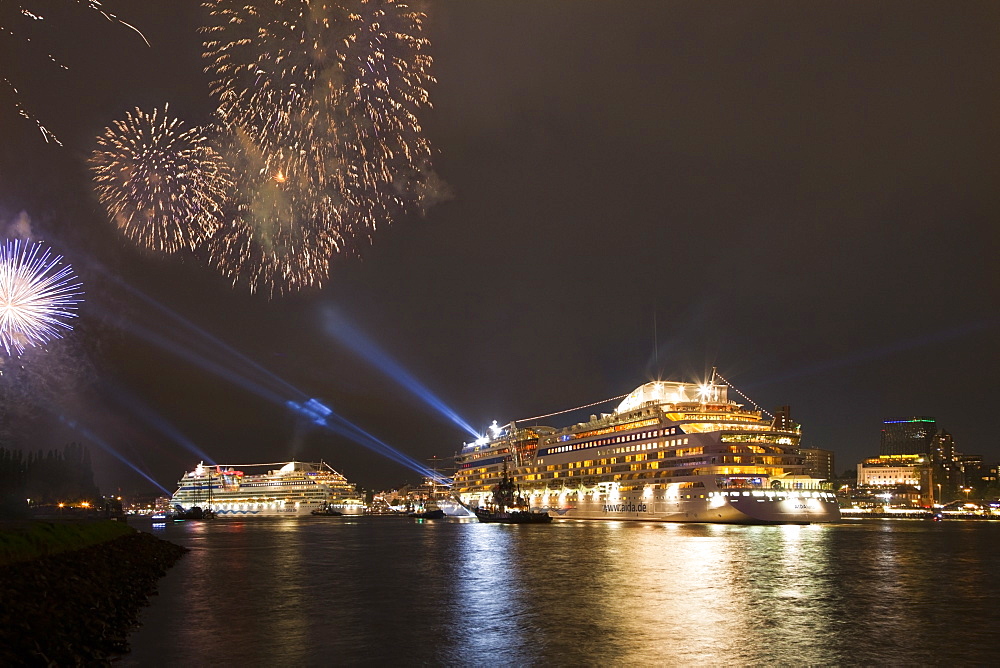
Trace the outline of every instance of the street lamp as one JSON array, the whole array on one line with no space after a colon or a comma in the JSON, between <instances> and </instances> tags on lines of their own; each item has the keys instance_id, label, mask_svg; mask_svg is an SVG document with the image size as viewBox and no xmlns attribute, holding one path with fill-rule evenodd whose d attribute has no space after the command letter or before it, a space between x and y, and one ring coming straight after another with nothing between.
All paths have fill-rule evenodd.
<instances>
[{"instance_id":1,"label":"street lamp","mask_svg":"<svg viewBox=\"0 0 1000 668\"><path fill-rule=\"evenodd\" d=\"M969 500L969 493L971 492L971 488L967 487L964 487L962 491L965 492L967 501Z\"/></svg>"}]
</instances>

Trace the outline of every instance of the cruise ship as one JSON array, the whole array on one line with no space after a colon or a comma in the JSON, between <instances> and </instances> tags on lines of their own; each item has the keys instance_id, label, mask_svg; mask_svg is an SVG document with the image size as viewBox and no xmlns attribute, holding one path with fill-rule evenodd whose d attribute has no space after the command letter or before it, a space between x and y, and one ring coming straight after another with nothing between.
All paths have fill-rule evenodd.
<instances>
[{"instance_id":1,"label":"cruise ship","mask_svg":"<svg viewBox=\"0 0 1000 668\"><path fill-rule=\"evenodd\" d=\"M645 383L626 396L613 412L562 428L512 423L491 427L491 435L465 445L457 456L453 492L471 509L488 503L494 487L504 475L511 475L533 510L543 510L558 518L764 524L830 522L841 518L834 492L819 481L804 474L804 457L798 453L801 428L791 420L786 406L769 418L756 406L752 410L729 398L730 387L714 373L707 383L660 381Z\"/></svg>"},{"instance_id":2,"label":"cruise ship","mask_svg":"<svg viewBox=\"0 0 1000 668\"><path fill-rule=\"evenodd\" d=\"M361 495L347 479L324 462L312 463L294 461L255 465L206 465L202 462L193 470L183 475L171 500L171 505L185 511L195 507L213 511L217 517L310 515L313 510L331 508L345 515L360 515L364 513L364 503Z\"/></svg>"}]
</instances>

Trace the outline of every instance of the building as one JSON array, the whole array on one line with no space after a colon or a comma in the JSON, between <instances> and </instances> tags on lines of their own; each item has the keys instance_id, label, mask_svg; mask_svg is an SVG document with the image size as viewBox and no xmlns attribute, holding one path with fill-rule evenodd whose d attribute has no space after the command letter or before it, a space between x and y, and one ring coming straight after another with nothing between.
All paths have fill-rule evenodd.
<instances>
[{"instance_id":1,"label":"building","mask_svg":"<svg viewBox=\"0 0 1000 668\"><path fill-rule=\"evenodd\" d=\"M902 455L883 455L865 460L857 466L858 475L857 484L859 488L896 488L900 486L912 487L919 491L922 505L931 505L934 501L934 467L926 454L906 454Z\"/></svg>"},{"instance_id":2,"label":"building","mask_svg":"<svg viewBox=\"0 0 1000 668\"><path fill-rule=\"evenodd\" d=\"M929 455L932 451L931 443L937 431L936 421L934 417L920 416L913 417L891 418L884 420L881 434L880 455L887 456L910 455Z\"/></svg>"},{"instance_id":3,"label":"building","mask_svg":"<svg viewBox=\"0 0 1000 668\"><path fill-rule=\"evenodd\" d=\"M870 492L875 494L891 486L910 486L919 491L921 505L941 504L968 495L974 486L985 490L992 482L999 491L1000 483L979 456L959 454L952 433L937 427L936 418L928 416L885 418L881 432L880 455L857 464L857 484L859 488L870 488Z\"/></svg>"},{"instance_id":4,"label":"building","mask_svg":"<svg viewBox=\"0 0 1000 668\"><path fill-rule=\"evenodd\" d=\"M931 440L929 453L934 461L945 463L954 463L956 460L956 452L954 440L951 433L943 429L936 431Z\"/></svg>"},{"instance_id":5,"label":"building","mask_svg":"<svg viewBox=\"0 0 1000 668\"><path fill-rule=\"evenodd\" d=\"M833 451L817 448L800 448L799 453L805 456L804 464L805 464L804 474L817 479L826 480L832 480L835 476L835 461Z\"/></svg>"}]
</instances>

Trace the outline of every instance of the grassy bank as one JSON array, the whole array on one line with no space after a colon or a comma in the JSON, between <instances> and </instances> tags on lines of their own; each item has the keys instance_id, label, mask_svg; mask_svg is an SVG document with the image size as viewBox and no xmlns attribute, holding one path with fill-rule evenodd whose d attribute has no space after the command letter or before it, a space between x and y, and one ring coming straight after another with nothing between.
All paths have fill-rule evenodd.
<instances>
[{"instance_id":1,"label":"grassy bank","mask_svg":"<svg viewBox=\"0 0 1000 668\"><path fill-rule=\"evenodd\" d=\"M136 532L123 522L109 521L86 521L44 522L25 520L0 523L0 566L79 549L109 541Z\"/></svg>"}]
</instances>

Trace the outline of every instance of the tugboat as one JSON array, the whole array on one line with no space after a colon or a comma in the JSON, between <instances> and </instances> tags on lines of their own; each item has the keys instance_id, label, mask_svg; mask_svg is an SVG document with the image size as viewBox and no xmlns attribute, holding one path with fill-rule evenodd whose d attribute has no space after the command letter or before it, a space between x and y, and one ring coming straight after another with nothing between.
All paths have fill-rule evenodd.
<instances>
[{"instance_id":1,"label":"tugboat","mask_svg":"<svg viewBox=\"0 0 1000 668\"><path fill-rule=\"evenodd\" d=\"M343 512L336 510L328 501L324 501L321 507L312 510L310 514L318 516L343 516Z\"/></svg>"},{"instance_id":2,"label":"tugboat","mask_svg":"<svg viewBox=\"0 0 1000 668\"><path fill-rule=\"evenodd\" d=\"M417 511L408 513L407 516L412 518L429 520L434 519L443 519L445 515L444 511L439 508L434 508L432 509L427 509L417 512Z\"/></svg>"},{"instance_id":3,"label":"tugboat","mask_svg":"<svg viewBox=\"0 0 1000 668\"><path fill-rule=\"evenodd\" d=\"M520 494L520 490L504 467L503 474L499 482L494 486L492 500L483 508L473 508L479 522L488 523L548 523L552 521L552 517L546 512L530 510L529 505Z\"/></svg>"},{"instance_id":4,"label":"tugboat","mask_svg":"<svg viewBox=\"0 0 1000 668\"><path fill-rule=\"evenodd\" d=\"M177 505L173 514L172 520L210 520L215 518L215 512L210 508L203 509L201 506L194 506L186 510Z\"/></svg>"}]
</instances>

